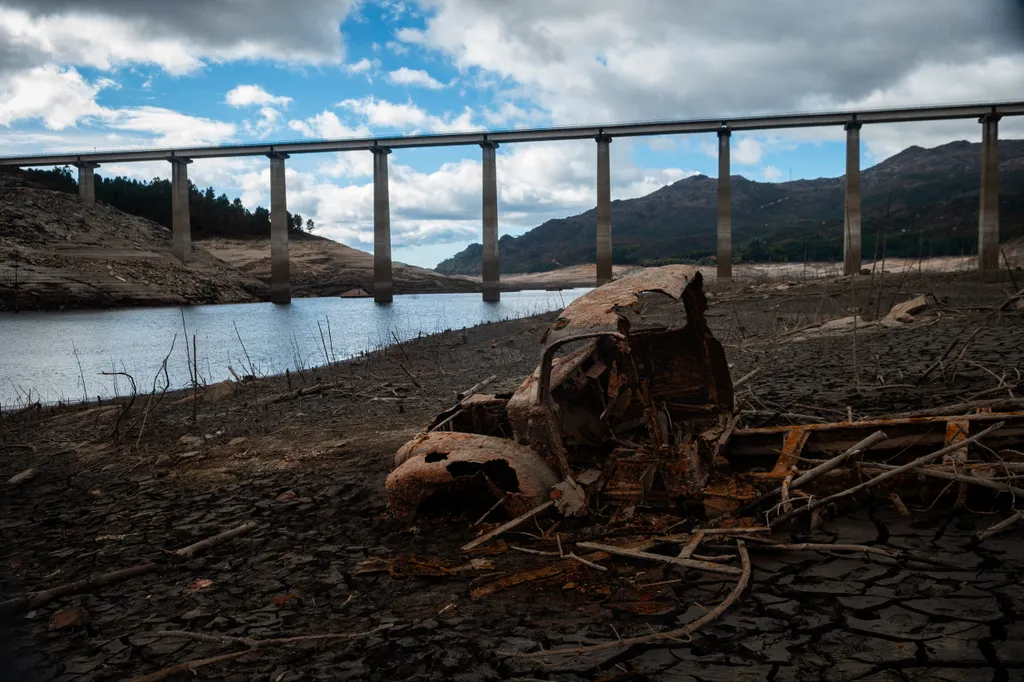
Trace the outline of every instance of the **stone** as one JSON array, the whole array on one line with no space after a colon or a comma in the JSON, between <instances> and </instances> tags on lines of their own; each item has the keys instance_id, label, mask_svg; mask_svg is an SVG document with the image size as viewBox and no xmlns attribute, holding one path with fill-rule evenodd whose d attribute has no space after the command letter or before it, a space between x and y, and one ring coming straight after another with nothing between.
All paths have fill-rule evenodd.
<instances>
[{"instance_id":1,"label":"stone","mask_svg":"<svg viewBox=\"0 0 1024 682\"><path fill-rule=\"evenodd\" d=\"M203 443L203 439L201 437L189 435L184 435L179 438L178 443L189 448L198 447Z\"/></svg>"},{"instance_id":2,"label":"stone","mask_svg":"<svg viewBox=\"0 0 1024 682\"><path fill-rule=\"evenodd\" d=\"M7 482L10 485L17 485L29 482L38 476L38 469L31 467L11 477Z\"/></svg>"},{"instance_id":3,"label":"stone","mask_svg":"<svg viewBox=\"0 0 1024 682\"><path fill-rule=\"evenodd\" d=\"M78 628L86 625L90 622L91 618L88 612L83 607L73 607L58 611L51 616L48 626L50 630L61 630Z\"/></svg>"},{"instance_id":4,"label":"stone","mask_svg":"<svg viewBox=\"0 0 1024 682\"><path fill-rule=\"evenodd\" d=\"M243 436L235 437L229 440L228 445L233 447L241 445L247 442L247 438Z\"/></svg>"},{"instance_id":5,"label":"stone","mask_svg":"<svg viewBox=\"0 0 1024 682\"><path fill-rule=\"evenodd\" d=\"M207 386L202 397L203 401L213 403L219 402L229 398L233 395L236 389L235 383L229 380L225 380Z\"/></svg>"},{"instance_id":6,"label":"stone","mask_svg":"<svg viewBox=\"0 0 1024 682\"><path fill-rule=\"evenodd\" d=\"M158 469L166 469L171 467L173 463L172 458L167 454L160 454L156 459L154 463L154 467Z\"/></svg>"},{"instance_id":7,"label":"stone","mask_svg":"<svg viewBox=\"0 0 1024 682\"><path fill-rule=\"evenodd\" d=\"M887 318L898 319L903 315L913 316L922 310L927 307L927 299L923 294L907 301L894 305L886 316Z\"/></svg>"}]
</instances>

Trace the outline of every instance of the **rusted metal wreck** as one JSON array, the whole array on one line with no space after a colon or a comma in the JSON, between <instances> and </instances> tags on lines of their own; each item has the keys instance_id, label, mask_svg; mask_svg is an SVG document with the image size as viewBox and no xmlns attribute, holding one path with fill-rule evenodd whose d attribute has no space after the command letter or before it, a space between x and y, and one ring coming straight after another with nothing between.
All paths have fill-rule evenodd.
<instances>
[{"instance_id":1,"label":"rusted metal wreck","mask_svg":"<svg viewBox=\"0 0 1024 682\"><path fill-rule=\"evenodd\" d=\"M988 413L742 429L734 403L734 388L723 348L710 332L704 316L707 305L700 273L693 267L678 265L645 270L598 287L570 304L544 334L540 366L511 394L472 394L436 417L432 424L399 450L386 484L392 512L411 518L425 505L473 500L502 506L513 518L550 501L565 515L583 515L593 502L658 506L709 518L751 516L770 510L779 518L804 511L789 498L849 491L866 475L884 475L877 490L921 496L933 494L928 483L944 486L968 476L973 484L1022 467L1014 453L967 458L975 433L986 436L989 449L1020 441L1024 433L1024 412ZM916 474L917 483L907 492L906 479L895 478L902 466ZM818 503L805 500L811 512Z\"/></svg>"}]
</instances>

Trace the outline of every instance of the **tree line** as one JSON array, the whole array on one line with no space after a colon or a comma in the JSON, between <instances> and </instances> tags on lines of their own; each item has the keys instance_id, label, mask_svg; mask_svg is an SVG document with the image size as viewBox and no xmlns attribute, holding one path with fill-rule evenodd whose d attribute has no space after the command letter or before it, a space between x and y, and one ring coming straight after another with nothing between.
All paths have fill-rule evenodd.
<instances>
[{"instance_id":1,"label":"tree line","mask_svg":"<svg viewBox=\"0 0 1024 682\"><path fill-rule=\"evenodd\" d=\"M193 240L216 237L239 239L270 238L270 211L260 205L250 211L237 197L232 200L224 193L217 195L213 187L202 190L189 181L190 226ZM169 180L155 178L147 182L121 177L103 177L97 174L95 180L96 200L110 205L124 212L151 220L168 228L172 227L171 184ZM70 193L78 193L78 185L71 167L65 166L47 170L30 170L25 173L33 181L47 188ZM304 219L301 215L287 212L288 232L297 236L314 233L316 226L312 219Z\"/></svg>"}]
</instances>

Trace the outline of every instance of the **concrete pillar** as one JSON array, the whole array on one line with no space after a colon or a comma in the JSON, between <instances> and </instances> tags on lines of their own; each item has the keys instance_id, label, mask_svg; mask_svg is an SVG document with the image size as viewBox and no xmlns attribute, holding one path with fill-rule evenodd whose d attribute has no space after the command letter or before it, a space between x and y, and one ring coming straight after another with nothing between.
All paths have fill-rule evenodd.
<instances>
[{"instance_id":1,"label":"concrete pillar","mask_svg":"<svg viewBox=\"0 0 1024 682\"><path fill-rule=\"evenodd\" d=\"M732 278L731 205L730 148L730 141L731 131L727 128L723 127L718 130L719 146L718 194L717 265L717 274L720 279Z\"/></svg>"},{"instance_id":2,"label":"concrete pillar","mask_svg":"<svg viewBox=\"0 0 1024 682\"><path fill-rule=\"evenodd\" d=\"M998 147L998 121L1000 117L996 115L985 115L978 121L983 125L982 136L981 178L979 217L978 270L995 270L999 268L999 170Z\"/></svg>"},{"instance_id":3,"label":"concrete pillar","mask_svg":"<svg viewBox=\"0 0 1024 682\"><path fill-rule=\"evenodd\" d=\"M393 298L393 287L392 270L387 155L391 152L390 148L373 148L374 167L374 301L380 304L392 303Z\"/></svg>"},{"instance_id":4,"label":"concrete pillar","mask_svg":"<svg viewBox=\"0 0 1024 682\"><path fill-rule=\"evenodd\" d=\"M169 158L172 168L172 254L184 263L191 259L191 251L190 215L189 196L189 184L187 166L192 160L177 157Z\"/></svg>"},{"instance_id":5,"label":"concrete pillar","mask_svg":"<svg viewBox=\"0 0 1024 682\"><path fill-rule=\"evenodd\" d=\"M597 224L596 231L596 285L600 286L612 279L611 211L610 206L610 171L609 152L610 136L597 136L597 192L596 215Z\"/></svg>"},{"instance_id":6,"label":"concrete pillar","mask_svg":"<svg viewBox=\"0 0 1024 682\"><path fill-rule=\"evenodd\" d=\"M862 249L861 224L861 185L860 162L860 123L852 122L845 126L847 133L843 245L844 261L844 275L857 275L861 269Z\"/></svg>"},{"instance_id":7,"label":"concrete pillar","mask_svg":"<svg viewBox=\"0 0 1024 682\"><path fill-rule=\"evenodd\" d=\"M285 161L289 155L282 153L273 153L268 155L270 162L271 208L271 303L289 304L291 300L290 287L290 275L287 203L286 194Z\"/></svg>"},{"instance_id":8,"label":"concrete pillar","mask_svg":"<svg viewBox=\"0 0 1024 682\"><path fill-rule=\"evenodd\" d=\"M82 162L77 164L78 172L79 194L80 202L84 205L90 206L95 205L95 178L94 171L100 164L93 162Z\"/></svg>"},{"instance_id":9,"label":"concrete pillar","mask_svg":"<svg viewBox=\"0 0 1024 682\"><path fill-rule=\"evenodd\" d=\"M500 281L498 247L498 224L496 170L496 153L497 143L482 142L482 261L483 301L488 302L496 302L500 300Z\"/></svg>"}]
</instances>

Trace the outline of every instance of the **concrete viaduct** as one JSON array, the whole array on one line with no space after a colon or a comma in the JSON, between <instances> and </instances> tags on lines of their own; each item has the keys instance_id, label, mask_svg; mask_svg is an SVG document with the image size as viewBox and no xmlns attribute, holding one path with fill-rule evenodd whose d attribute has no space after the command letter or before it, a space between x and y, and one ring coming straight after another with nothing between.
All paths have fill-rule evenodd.
<instances>
[{"instance_id":1,"label":"concrete viaduct","mask_svg":"<svg viewBox=\"0 0 1024 682\"><path fill-rule=\"evenodd\" d=\"M168 160L172 166L173 253L185 263L191 252L187 165L194 159L261 155L269 157L271 185L271 300L276 303L291 302L286 211L285 160L292 154L324 152L371 151L374 159L374 298L377 303L391 303L393 296L387 154L394 148L478 145L482 148L482 196L483 300L499 301L498 228L496 166L495 151L499 144L580 139L595 139L597 146L596 234L598 286L612 277L609 143L613 138L672 134L717 133L719 144L717 262L719 278L732 277L730 142L731 132L843 125L847 135L844 214L844 274L857 274L861 265L860 129L863 124L910 122L977 118L982 126L978 266L980 270L998 269L999 220L998 211L998 120L1004 116L1024 115L1024 102L981 104L655 122L469 133L190 148L100 152L0 158L1 166L32 167L54 165L75 165L79 170L80 200L87 205L95 202L94 171L101 163Z\"/></svg>"}]
</instances>

